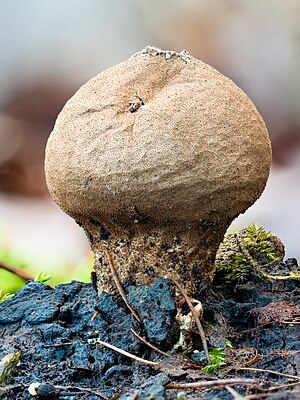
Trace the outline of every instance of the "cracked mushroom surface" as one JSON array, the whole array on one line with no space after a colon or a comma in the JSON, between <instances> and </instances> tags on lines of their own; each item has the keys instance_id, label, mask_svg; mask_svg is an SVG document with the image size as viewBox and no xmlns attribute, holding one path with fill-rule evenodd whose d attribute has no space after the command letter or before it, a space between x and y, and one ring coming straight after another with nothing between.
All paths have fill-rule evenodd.
<instances>
[{"instance_id":1,"label":"cracked mushroom surface","mask_svg":"<svg viewBox=\"0 0 300 400\"><path fill-rule=\"evenodd\" d=\"M231 221L255 202L264 189L269 173L271 158L271 147L268 133L263 120L252 102L235 83L208 65L192 57L185 51L179 53L148 47L124 62L101 73L82 86L63 108L47 143L45 167L48 188L55 202L85 230L94 255L98 289L115 294L115 288L106 252L111 253L122 284L149 284L159 277L174 277L190 295L195 295L203 285L209 284L214 272L214 259L218 248Z\"/></svg>"}]
</instances>

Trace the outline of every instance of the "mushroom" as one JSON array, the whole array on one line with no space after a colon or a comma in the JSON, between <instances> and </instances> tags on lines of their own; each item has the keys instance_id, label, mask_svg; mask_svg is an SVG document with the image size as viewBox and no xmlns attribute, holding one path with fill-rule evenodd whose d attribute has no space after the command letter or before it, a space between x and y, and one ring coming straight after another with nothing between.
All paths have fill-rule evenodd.
<instances>
[{"instance_id":1,"label":"mushroom","mask_svg":"<svg viewBox=\"0 0 300 400\"><path fill-rule=\"evenodd\" d=\"M159 277L175 278L190 295L195 295L203 285L209 285L214 274L214 259L218 248L231 221L255 202L264 189L269 173L271 158L271 147L264 121L251 101L232 81L208 65L192 57L185 50L180 53L147 47L128 60L101 73L82 86L63 108L47 143L45 167L48 188L55 202L85 230L94 254L94 267L99 291L115 292L108 254L112 255L121 283L149 284Z\"/></svg>"}]
</instances>

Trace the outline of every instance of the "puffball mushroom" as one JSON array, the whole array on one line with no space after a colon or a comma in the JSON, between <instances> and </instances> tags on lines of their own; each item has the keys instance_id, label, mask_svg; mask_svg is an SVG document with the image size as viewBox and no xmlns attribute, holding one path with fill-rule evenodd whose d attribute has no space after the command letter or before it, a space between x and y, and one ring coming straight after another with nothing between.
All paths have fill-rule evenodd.
<instances>
[{"instance_id":1,"label":"puffball mushroom","mask_svg":"<svg viewBox=\"0 0 300 400\"><path fill-rule=\"evenodd\" d=\"M107 254L112 255L121 283L149 284L159 277L175 278L190 295L195 295L203 284L209 284L214 272L214 259L218 248L231 221L255 202L264 189L269 173L271 158L271 147L264 121L251 101L232 81L208 65L192 57L185 50L180 53L147 47L128 60L101 73L83 85L66 104L58 117L47 144L45 166L48 188L55 202L85 230L94 255L98 289L112 294L116 292Z\"/></svg>"}]
</instances>

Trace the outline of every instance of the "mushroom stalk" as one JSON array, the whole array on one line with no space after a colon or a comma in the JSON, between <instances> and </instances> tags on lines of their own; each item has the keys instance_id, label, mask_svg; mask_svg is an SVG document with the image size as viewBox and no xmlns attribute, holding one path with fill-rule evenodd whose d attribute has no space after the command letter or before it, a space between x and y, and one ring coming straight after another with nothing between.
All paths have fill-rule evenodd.
<instances>
[{"instance_id":1,"label":"mushroom stalk","mask_svg":"<svg viewBox=\"0 0 300 400\"><path fill-rule=\"evenodd\" d=\"M155 228L147 230L144 225L140 232L131 233L127 232L109 232L98 222L93 220L81 223L89 239L94 256L94 269L96 273L98 288L107 292L116 293L114 282L107 253L112 255L117 269L120 281L137 285L142 284L150 285L156 279L160 277L173 278L191 294L196 295L197 291L209 285L214 273L214 261L217 250L227 228L227 224L222 225L215 222L211 228L200 223L193 231L187 226L187 232L174 232L174 227L162 229ZM104 229L106 234L103 239Z\"/></svg>"}]
</instances>

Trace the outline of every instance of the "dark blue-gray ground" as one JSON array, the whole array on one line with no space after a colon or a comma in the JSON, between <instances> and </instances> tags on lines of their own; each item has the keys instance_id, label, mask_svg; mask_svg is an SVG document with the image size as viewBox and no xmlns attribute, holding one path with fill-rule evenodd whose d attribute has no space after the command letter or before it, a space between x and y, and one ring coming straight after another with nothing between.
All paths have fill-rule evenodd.
<instances>
[{"instance_id":1,"label":"dark blue-gray ground","mask_svg":"<svg viewBox=\"0 0 300 400\"><path fill-rule=\"evenodd\" d=\"M0 358L9 353L22 352L21 362L12 378L10 394L2 398L32 399L27 388L32 382L42 382L38 399L88 399L93 400L99 398L92 394L87 394L71 389L52 391L54 386L95 388L110 398L120 393L120 399L124 399L139 389L138 399L175 399L176 395L174 391L166 391L164 387L169 382L184 382L194 380L199 375L198 380L203 380L203 374L199 369L190 373L187 367L175 371L161 370L143 365L106 348L88 343L88 339L99 338L137 356L156 361L163 357L138 341L129 329L133 328L152 343L166 351L170 350L178 338L179 333L178 326L175 320L176 310L172 285L166 280L160 279L150 287L126 287L129 302L142 318L142 325L137 322L121 300L117 303L105 292L98 298L91 284L76 282L60 285L55 288L35 282L28 282L14 297L0 304ZM299 287L286 287L277 292L268 284L250 282L235 289L236 298L219 302L208 299L204 302L204 326L209 327L222 315L234 332L239 332L249 329L249 332L231 339L235 347L255 347L261 356L255 367L297 374L300 369L300 325L285 325L274 322L262 328L250 330L257 327L257 322L251 310L274 301L290 300L300 307ZM242 373L232 372L231 376L245 376L260 379L272 380L274 385L286 382L283 377L246 372ZM200 395L208 399L231 399L232 397L225 389L207 390ZM98 319L91 323L91 318L95 311L94 306L99 313ZM199 397L199 394L186 394L189 399ZM284 351L291 351L285 358L280 355Z\"/></svg>"}]
</instances>

